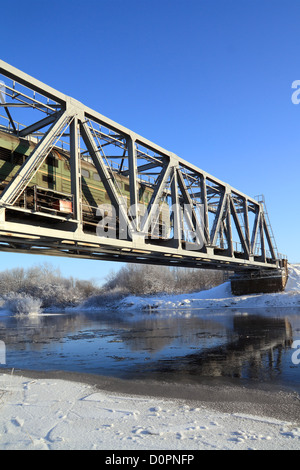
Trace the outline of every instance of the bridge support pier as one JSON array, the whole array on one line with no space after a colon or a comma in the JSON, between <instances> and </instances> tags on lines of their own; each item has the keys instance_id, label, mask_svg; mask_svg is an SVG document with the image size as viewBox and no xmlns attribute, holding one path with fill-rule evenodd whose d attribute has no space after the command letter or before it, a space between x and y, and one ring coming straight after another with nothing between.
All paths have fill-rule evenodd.
<instances>
[{"instance_id":1,"label":"bridge support pier","mask_svg":"<svg viewBox=\"0 0 300 470\"><path fill-rule=\"evenodd\" d=\"M273 271L251 271L247 273L237 274L235 276L231 281L231 290L233 295L242 295L264 293L274 293L284 291L288 278L288 271L287 260L282 260L280 269Z\"/></svg>"}]
</instances>

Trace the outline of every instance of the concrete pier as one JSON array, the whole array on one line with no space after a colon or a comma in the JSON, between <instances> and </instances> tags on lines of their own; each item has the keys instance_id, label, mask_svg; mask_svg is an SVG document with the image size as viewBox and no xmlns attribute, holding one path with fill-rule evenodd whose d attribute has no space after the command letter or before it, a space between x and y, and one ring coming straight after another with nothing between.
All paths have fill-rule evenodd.
<instances>
[{"instance_id":1,"label":"concrete pier","mask_svg":"<svg viewBox=\"0 0 300 470\"><path fill-rule=\"evenodd\" d=\"M237 274L231 281L231 290L233 295L243 295L259 293L272 293L281 292L285 289L288 278L288 265L287 260L282 260L282 267L274 272L266 271L251 271L244 274Z\"/></svg>"}]
</instances>

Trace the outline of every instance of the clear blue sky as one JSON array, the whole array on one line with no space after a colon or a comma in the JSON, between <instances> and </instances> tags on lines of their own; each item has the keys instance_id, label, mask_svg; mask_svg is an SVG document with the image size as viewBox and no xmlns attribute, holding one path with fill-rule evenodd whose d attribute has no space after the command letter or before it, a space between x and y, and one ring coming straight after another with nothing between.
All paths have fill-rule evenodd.
<instances>
[{"instance_id":1,"label":"clear blue sky","mask_svg":"<svg viewBox=\"0 0 300 470\"><path fill-rule=\"evenodd\" d=\"M15 0L13 6L7 2L1 4L1 58L42 81L71 96L178 155L249 195L264 194L279 251L286 253L291 262L300 262L299 244L300 108L292 103L292 81L300 80L299 37L300 0L51 0ZM103 278L110 269L118 270L121 265L69 259L45 258L49 262L60 267L63 274L84 278ZM1 254L1 269L18 265L27 266L41 262L42 257Z\"/></svg>"}]
</instances>

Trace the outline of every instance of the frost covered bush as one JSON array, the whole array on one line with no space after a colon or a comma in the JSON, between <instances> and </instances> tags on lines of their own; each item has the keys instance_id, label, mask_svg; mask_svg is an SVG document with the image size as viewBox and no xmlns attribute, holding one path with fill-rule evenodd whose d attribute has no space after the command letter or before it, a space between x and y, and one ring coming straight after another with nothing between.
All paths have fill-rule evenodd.
<instances>
[{"instance_id":1,"label":"frost covered bush","mask_svg":"<svg viewBox=\"0 0 300 470\"><path fill-rule=\"evenodd\" d=\"M26 311L26 304L30 309L30 299L40 299L42 308L57 308L71 306L75 306L84 301L90 296L99 293L99 288L91 281L83 281L72 278L64 278L60 273L59 269L55 269L52 265L44 264L42 265L33 267L26 270L22 268L13 269L0 272L0 296L11 301L15 298L17 302L15 306L11 305L14 310L18 309L20 303L20 308ZM21 307L21 299L27 299Z\"/></svg>"},{"instance_id":2,"label":"frost covered bush","mask_svg":"<svg viewBox=\"0 0 300 470\"><path fill-rule=\"evenodd\" d=\"M12 294L4 299L4 303L2 307L5 310L7 310L14 314L19 315L36 315L41 313L42 302L40 299L31 297L30 295L20 294Z\"/></svg>"}]
</instances>

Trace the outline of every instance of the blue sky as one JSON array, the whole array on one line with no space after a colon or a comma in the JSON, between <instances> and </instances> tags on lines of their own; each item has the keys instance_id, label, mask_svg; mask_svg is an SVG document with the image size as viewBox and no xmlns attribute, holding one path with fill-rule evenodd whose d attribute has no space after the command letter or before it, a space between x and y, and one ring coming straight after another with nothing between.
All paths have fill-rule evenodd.
<instances>
[{"instance_id":1,"label":"blue sky","mask_svg":"<svg viewBox=\"0 0 300 470\"><path fill-rule=\"evenodd\" d=\"M286 253L291 262L300 262L299 242L300 106L292 103L292 82L300 79L299 38L300 1L296 0L96 0L25 1L15 0L13 5L1 3L1 59L80 101L178 155L249 195L264 194L279 251ZM19 265L28 266L45 260L59 266L63 274L78 277L103 279L111 269L119 270L120 264L59 258L14 255L1 253L1 269Z\"/></svg>"}]
</instances>

